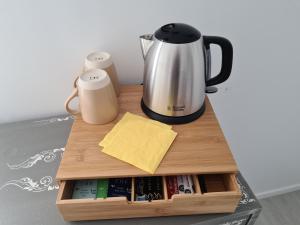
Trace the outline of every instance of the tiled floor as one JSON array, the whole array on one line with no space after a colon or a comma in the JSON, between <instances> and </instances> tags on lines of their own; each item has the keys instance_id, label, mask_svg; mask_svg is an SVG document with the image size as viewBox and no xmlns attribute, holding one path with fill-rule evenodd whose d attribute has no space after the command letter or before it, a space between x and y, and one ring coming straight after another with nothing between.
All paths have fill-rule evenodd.
<instances>
[{"instance_id":1,"label":"tiled floor","mask_svg":"<svg viewBox=\"0 0 300 225\"><path fill-rule=\"evenodd\" d=\"M290 193L272 197L260 200L260 202L263 208L262 212L259 217L255 225L300 225L300 191L296 191Z\"/></svg>"}]
</instances>

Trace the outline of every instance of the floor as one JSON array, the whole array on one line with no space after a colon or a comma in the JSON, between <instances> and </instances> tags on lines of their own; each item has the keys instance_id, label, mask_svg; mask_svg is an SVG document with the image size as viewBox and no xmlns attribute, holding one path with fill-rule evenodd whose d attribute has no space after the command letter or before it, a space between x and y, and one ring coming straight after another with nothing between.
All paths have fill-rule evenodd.
<instances>
[{"instance_id":1,"label":"floor","mask_svg":"<svg viewBox=\"0 0 300 225\"><path fill-rule=\"evenodd\" d=\"M255 225L300 225L300 191L296 191L290 193L259 200L263 208L262 212L259 217Z\"/></svg>"}]
</instances>

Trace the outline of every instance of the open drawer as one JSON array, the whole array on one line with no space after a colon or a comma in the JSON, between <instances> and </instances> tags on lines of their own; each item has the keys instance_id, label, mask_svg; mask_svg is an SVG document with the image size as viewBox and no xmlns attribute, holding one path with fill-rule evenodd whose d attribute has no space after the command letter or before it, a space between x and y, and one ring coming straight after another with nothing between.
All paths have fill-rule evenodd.
<instances>
[{"instance_id":1,"label":"open drawer","mask_svg":"<svg viewBox=\"0 0 300 225\"><path fill-rule=\"evenodd\" d=\"M56 203L58 208L66 221L92 220L102 219L125 218L161 216L198 214L215 213L225 213L234 212L240 198L240 191L236 181L235 174L208 174L206 175L192 175L193 187L193 193L185 194L174 194L170 195L168 192L166 177L161 177L163 189L162 196L159 200L145 201L137 201L136 196L136 178L132 178L131 191L131 196L129 199L125 197L113 197L89 199L72 199L72 195L75 181L71 180L61 181Z\"/></svg>"}]
</instances>

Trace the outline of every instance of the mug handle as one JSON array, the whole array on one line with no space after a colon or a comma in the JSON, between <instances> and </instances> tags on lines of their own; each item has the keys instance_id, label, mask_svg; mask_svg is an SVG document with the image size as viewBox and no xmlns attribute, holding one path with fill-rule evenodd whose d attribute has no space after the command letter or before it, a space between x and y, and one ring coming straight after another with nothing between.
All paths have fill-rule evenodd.
<instances>
[{"instance_id":1,"label":"mug handle","mask_svg":"<svg viewBox=\"0 0 300 225\"><path fill-rule=\"evenodd\" d=\"M77 88L77 82L79 78L79 76L77 76L74 81L73 83L73 87L76 88Z\"/></svg>"},{"instance_id":2,"label":"mug handle","mask_svg":"<svg viewBox=\"0 0 300 225\"><path fill-rule=\"evenodd\" d=\"M74 110L69 107L69 103L76 97L78 97L78 89L76 88L74 88L71 94L67 99L64 105L65 105L65 108L67 112L73 115L76 115L80 113L79 111Z\"/></svg>"},{"instance_id":3,"label":"mug handle","mask_svg":"<svg viewBox=\"0 0 300 225\"><path fill-rule=\"evenodd\" d=\"M79 74L79 75L78 74L73 82L73 87L76 88L77 88L77 82L79 78L80 75L84 73L85 72L85 68L83 67L80 73Z\"/></svg>"}]
</instances>

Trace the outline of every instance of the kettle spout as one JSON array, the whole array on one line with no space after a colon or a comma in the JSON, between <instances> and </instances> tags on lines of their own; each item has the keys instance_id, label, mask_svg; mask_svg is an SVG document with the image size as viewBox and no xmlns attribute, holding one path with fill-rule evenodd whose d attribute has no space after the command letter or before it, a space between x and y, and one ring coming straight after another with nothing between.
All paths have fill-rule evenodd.
<instances>
[{"instance_id":1,"label":"kettle spout","mask_svg":"<svg viewBox=\"0 0 300 225\"><path fill-rule=\"evenodd\" d=\"M145 60L146 55L153 43L153 35L151 34L148 34L140 36L140 41L143 57Z\"/></svg>"}]
</instances>

